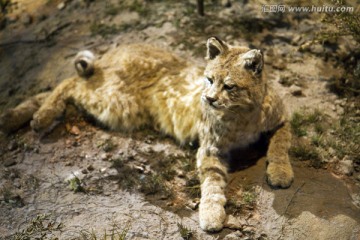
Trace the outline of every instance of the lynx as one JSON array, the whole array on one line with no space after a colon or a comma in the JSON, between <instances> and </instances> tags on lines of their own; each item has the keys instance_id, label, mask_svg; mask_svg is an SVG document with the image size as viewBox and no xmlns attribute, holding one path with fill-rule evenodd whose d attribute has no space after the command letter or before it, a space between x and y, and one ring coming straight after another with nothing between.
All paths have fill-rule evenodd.
<instances>
[{"instance_id":1,"label":"lynx","mask_svg":"<svg viewBox=\"0 0 360 240\"><path fill-rule=\"evenodd\" d=\"M42 93L24 102L15 108L7 110L0 118L0 125L4 131L12 131L29 121L33 130L38 131L46 130L55 120L63 115L66 105L70 102L94 117L97 121L113 130L132 130L147 125L175 138L181 145L198 139L197 164L201 186L201 196L199 208L200 227L206 231L218 231L222 229L226 216L224 207L226 202L225 191L228 171L228 156L230 151L237 148L243 149L257 141L261 133L272 132L266 156L267 160L266 174L268 183L273 187L288 188L293 180L293 173L288 154L291 137L289 126L285 116L283 103L267 82L263 74L264 59L261 51L244 47L232 46L214 36L207 40L206 68L202 69L165 51L146 45L137 45L121 46L109 51L97 61L90 51L81 52L75 59L75 65L78 75L65 80L50 93Z\"/></svg>"}]
</instances>

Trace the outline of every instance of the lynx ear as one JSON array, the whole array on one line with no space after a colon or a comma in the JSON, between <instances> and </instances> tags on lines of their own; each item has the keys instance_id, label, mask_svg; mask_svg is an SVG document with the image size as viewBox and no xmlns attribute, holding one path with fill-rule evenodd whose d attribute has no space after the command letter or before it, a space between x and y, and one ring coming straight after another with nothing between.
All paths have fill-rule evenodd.
<instances>
[{"instance_id":1,"label":"lynx ear","mask_svg":"<svg viewBox=\"0 0 360 240\"><path fill-rule=\"evenodd\" d=\"M245 62L245 67L250 70L257 74L261 73L261 72L263 68L263 56L260 50L254 49L245 53L242 57L242 58Z\"/></svg>"},{"instance_id":2,"label":"lynx ear","mask_svg":"<svg viewBox=\"0 0 360 240\"><path fill-rule=\"evenodd\" d=\"M228 47L223 41L216 37L210 37L207 41L207 45L206 43L207 49L207 53L206 58L207 60L211 60L222 54L227 51Z\"/></svg>"}]
</instances>

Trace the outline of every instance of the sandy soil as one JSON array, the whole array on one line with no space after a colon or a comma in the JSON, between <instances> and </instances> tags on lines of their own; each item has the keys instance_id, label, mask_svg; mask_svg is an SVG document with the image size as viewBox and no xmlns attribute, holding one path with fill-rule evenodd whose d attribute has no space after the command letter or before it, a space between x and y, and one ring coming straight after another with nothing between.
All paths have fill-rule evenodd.
<instances>
[{"instance_id":1,"label":"sandy soil","mask_svg":"<svg viewBox=\"0 0 360 240\"><path fill-rule=\"evenodd\" d=\"M199 199L196 192L197 185L194 166L196 148L189 146L180 147L173 140L150 129L132 133L111 132L98 126L69 106L67 115L49 134L40 136L36 134L27 126L15 133L0 136L0 239L8 239L31 235L30 239L43 234L44 239L97 239L102 239L107 233L110 239L111 232L126 232L126 239L180 239L185 236L181 231L182 227L190 229L194 239L360 239L360 174L355 170L351 176L335 174L332 167L312 168L307 162L292 159L295 173L295 182L288 190L270 189L264 178L265 166L262 147L256 146L249 150L250 154L236 153L234 157L240 160L230 178L227 195L229 202L227 207L228 217L225 227L220 233L210 234L204 232L199 228L197 206ZM231 43L242 44L263 49L265 53L267 77L283 98L290 114L301 109L319 109L335 121L341 117L348 101L328 91L326 79L342 74L343 68L331 60L326 60L320 53L328 51L330 55L336 53L320 44L315 44L305 51L298 51L301 45L312 39L313 35L321 26L317 18L300 15L279 17L261 13L261 2L254 4L237 2L227 9L220 2L206 5L206 17L201 18L195 15L195 1L184 3L145 1L96 1L18 1L18 7L8 14L8 24L0 33L0 111L14 106L28 97L40 92L52 89L63 79L74 74L72 58L80 49L91 49L99 55L121 44L140 42L150 43L173 51L197 64L204 65L203 54L205 50L204 44L208 36L217 35ZM240 16L248 17L252 21L249 28L241 31L241 24L235 21L230 23L228 19L235 19ZM345 39L336 51L350 51L356 45L352 40ZM42 227L36 226L34 219L41 214L46 214ZM291 79L295 84L285 85L283 79Z\"/></svg>"}]
</instances>

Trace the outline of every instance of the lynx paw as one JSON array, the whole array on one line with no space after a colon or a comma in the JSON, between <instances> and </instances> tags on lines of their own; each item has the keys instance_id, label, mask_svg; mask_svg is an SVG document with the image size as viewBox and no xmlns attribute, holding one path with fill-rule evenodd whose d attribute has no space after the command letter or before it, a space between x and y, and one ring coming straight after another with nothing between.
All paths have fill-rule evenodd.
<instances>
[{"instance_id":1,"label":"lynx paw","mask_svg":"<svg viewBox=\"0 0 360 240\"><path fill-rule=\"evenodd\" d=\"M294 176L292 168L290 164L280 164L270 163L268 164L266 174L267 172L267 180L269 184L273 187L288 188L292 184Z\"/></svg>"},{"instance_id":2,"label":"lynx paw","mask_svg":"<svg viewBox=\"0 0 360 240\"><path fill-rule=\"evenodd\" d=\"M53 119L51 118L49 113L39 112L38 112L34 114L33 119L30 123L31 128L36 132L41 132L49 128L53 121Z\"/></svg>"},{"instance_id":3,"label":"lynx paw","mask_svg":"<svg viewBox=\"0 0 360 240\"><path fill-rule=\"evenodd\" d=\"M223 228L224 220L225 222L226 215L224 207L220 204L216 202L207 201L203 203L202 202L200 203L199 210L200 226L204 231L213 232L219 231Z\"/></svg>"}]
</instances>

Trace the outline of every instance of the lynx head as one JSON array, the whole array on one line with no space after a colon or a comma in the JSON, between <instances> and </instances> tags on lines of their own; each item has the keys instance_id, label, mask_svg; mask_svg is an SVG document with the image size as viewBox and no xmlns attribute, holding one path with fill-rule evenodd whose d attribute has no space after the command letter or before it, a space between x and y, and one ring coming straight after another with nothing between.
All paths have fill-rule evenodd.
<instances>
[{"instance_id":1,"label":"lynx head","mask_svg":"<svg viewBox=\"0 0 360 240\"><path fill-rule=\"evenodd\" d=\"M205 71L205 87L202 94L202 101L205 108L211 111L234 112L248 112L253 110L260 106L265 94L266 84L262 77L263 63L263 56L260 50L231 46L216 37L210 37L207 42L207 57L206 55L207 65Z\"/></svg>"}]
</instances>

